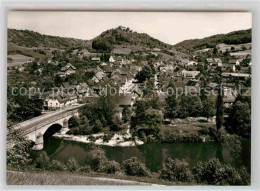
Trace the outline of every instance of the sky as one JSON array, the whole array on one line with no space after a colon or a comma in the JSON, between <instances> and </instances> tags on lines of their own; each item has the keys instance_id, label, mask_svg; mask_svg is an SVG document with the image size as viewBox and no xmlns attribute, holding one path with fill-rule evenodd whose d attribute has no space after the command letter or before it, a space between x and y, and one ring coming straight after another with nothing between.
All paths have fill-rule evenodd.
<instances>
[{"instance_id":1,"label":"sky","mask_svg":"<svg viewBox=\"0 0 260 191\"><path fill-rule=\"evenodd\" d=\"M119 25L128 27L134 31L146 33L155 38L163 42L173 45L184 40L190 39L201 38L217 34L222 34L238 30L247 29L252 28L252 17L251 13L245 12L88 12L42 11L12 11L8 13L8 28L21 29L26 29L41 33L42 34L65 37L69 37L87 40L93 39L104 31L109 29L118 27Z\"/></svg>"}]
</instances>

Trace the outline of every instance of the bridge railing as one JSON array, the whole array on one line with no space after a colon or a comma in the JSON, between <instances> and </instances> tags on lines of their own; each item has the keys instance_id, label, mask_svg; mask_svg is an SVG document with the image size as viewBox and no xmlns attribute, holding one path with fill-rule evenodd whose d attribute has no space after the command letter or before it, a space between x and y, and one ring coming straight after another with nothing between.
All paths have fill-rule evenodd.
<instances>
[{"instance_id":1,"label":"bridge railing","mask_svg":"<svg viewBox=\"0 0 260 191\"><path fill-rule=\"evenodd\" d=\"M74 114L78 112L79 111L74 110L58 116L46 121L35 126L23 129L20 130L22 131L21 135L25 135L31 133L31 132L36 131L44 126L45 126L56 121L68 116Z\"/></svg>"},{"instance_id":2,"label":"bridge railing","mask_svg":"<svg viewBox=\"0 0 260 191\"><path fill-rule=\"evenodd\" d=\"M58 109L54 111L49 112L39 116L35 117L31 119L29 119L20 123L15 125L14 127L18 127L18 128L22 126L23 124L24 123L35 120L36 119L38 119L51 114L55 114L54 113L66 110L73 110L78 108L82 106L83 105L85 104L82 104L78 106L73 106L63 107Z\"/></svg>"}]
</instances>

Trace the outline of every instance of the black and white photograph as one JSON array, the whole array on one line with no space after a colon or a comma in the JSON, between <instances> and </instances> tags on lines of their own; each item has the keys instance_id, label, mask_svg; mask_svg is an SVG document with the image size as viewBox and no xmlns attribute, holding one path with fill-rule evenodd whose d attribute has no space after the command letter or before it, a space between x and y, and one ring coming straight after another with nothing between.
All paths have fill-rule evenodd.
<instances>
[{"instance_id":1,"label":"black and white photograph","mask_svg":"<svg viewBox=\"0 0 260 191\"><path fill-rule=\"evenodd\" d=\"M31 10L10 10L7 15L7 117L6 153L6 185L91 185L100 186L104 185L125 186L202 186L251 186L251 93L252 41L252 13L245 11L219 12L145 11L83 11Z\"/></svg>"}]
</instances>

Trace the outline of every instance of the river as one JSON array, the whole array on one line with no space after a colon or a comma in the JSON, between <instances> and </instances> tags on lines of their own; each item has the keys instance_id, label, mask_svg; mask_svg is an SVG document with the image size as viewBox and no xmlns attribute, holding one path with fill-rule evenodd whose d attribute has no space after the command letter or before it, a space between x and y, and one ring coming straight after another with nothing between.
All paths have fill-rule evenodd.
<instances>
[{"instance_id":1,"label":"river","mask_svg":"<svg viewBox=\"0 0 260 191\"><path fill-rule=\"evenodd\" d=\"M242 140L242 153L237 157L233 157L230 146L220 143L211 142L203 143L174 143L170 144L164 143L150 143L142 145L130 147L117 147L101 146L105 151L106 155L109 160L114 160L120 163L125 160L131 157L136 157L145 164L147 168L154 172L158 172L162 168L162 164L168 156L175 158L181 159L185 159L190 165L192 167L200 161L207 161L213 157L217 158L222 162L226 164L230 164L237 168L241 166L246 166L250 172L250 140ZM65 140L60 138L54 137L49 137L44 144L44 150L48 155L52 159L56 159L66 163L70 157L74 157L80 164L84 165L88 158L88 153L90 149L89 144ZM40 152L40 151L34 151L33 154L35 159Z\"/></svg>"}]
</instances>

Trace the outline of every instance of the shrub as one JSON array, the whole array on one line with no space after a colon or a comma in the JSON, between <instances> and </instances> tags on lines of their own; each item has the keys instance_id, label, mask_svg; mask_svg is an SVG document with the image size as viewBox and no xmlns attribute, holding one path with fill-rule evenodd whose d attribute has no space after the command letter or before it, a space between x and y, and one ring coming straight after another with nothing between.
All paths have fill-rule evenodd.
<instances>
[{"instance_id":1,"label":"shrub","mask_svg":"<svg viewBox=\"0 0 260 191\"><path fill-rule=\"evenodd\" d=\"M24 169L27 165L31 163L32 159L30 154L31 150L32 143L22 137L21 137L15 133L11 132L8 136L12 137L11 138L10 140L14 140L18 142L19 140L19 144L17 144L12 147L7 147L7 155L6 157L7 161L7 165L9 165L18 169ZM13 137L14 135L14 139Z\"/></svg>"},{"instance_id":2,"label":"shrub","mask_svg":"<svg viewBox=\"0 0 260 191\"><path fill-rule=\"evenodd\" d=\"M193 172L195 179L197 183L207 184L216 185L242 185L249 184L250 180L250 176L244 168L239 171L229 165L225 165L220 163L221 162L217 159L214 158L204 163L199 162L195 168L194 166Z\"/></svg>"},{"instance_id":3,"label":"shrub","mask_svg":"<svg viewBox=\"0 0 260 191\"><path fill-rule=\"evenodd\" d=\"M120 170L120 164L118 162L114 161L108 161L106 164L105 171L106 169L106 173L111 174L113 174Z\"/></svg>"},{"instance_id":4,"label":"shrub","mask_svg":"<svg viewBox=\"0 0 260 191\"><path fill-rule=\"evenodd\" d=\"M228 135L230 136L225 136L224 140L223 138L224 145L225 145L229 148L231 153L233 157L233 161L234 160L240 159L239 158L241 154L242 150L241 138L237 135Z\"/></svg>"},{"instance_id":5,"label":"shrub","mask_svg":"<svg viewBox=\"0 0 260 191\"><path fill-rule=\"evenodd\" d=\"M105 165L107 161L107 158L106 158L104 150L99 147L98 148L91 150L89 154L90 156L90 166L93 171L104 171Z\"/></svg>"},{"instance_id":6,"label":"shrub","mask_svg":"<svg viewBox=\"0 0 260 191\"><path fill-rule=\"evenodd\" d=\"M243 166L242 166L239 171L239 172L241 179L241 185L249 185L251 181L251 179L250 175L247 171L247 169Z\"/></svg>"},{"instance_id":7,"label":"shrub","mask_svg":"<svg viewBox=\"0 0 260 191\"><path fill-rule=\"evenodd\" d=\"M251 133L251 107L250 103L249 103L242 99L244 98L237 97L236 101L233 106L232 105L231 111L225 125L226 126L226 130L230 133L233 133L246 138L250 137ZM237 99L241 99L243 100L238 100L237 102Z\"/></svg>"},{"instance_id":8,"label":"shrub","mask_svg":"<svg viewBox=\"0 0 260 191\"><path fill-rule=\"evenodd\" d=\"M49 158L46 152L44 150L39 156L37 160L36 161L36 166L37 168L46 169L48 167L49 163Z\"/></svg>"},{"instance_id":9,"label":"shrub","mask_svg":"<svg viewBox=\"0 0 260 191\"><path fill-rule=\"evenodd\" d=\"M66 169L66 165L64 164L60 161L56 160L52 160L50 164L49 165L49 169L53 170L57 170L61 171Z\"/></svg>"},{"instance_id":10,"label":"shrub","mask_svg":"<svg viewBox=\"0 0 260 191\"><path fill-rule=\"evenodd\" d=\"M188 130L181 133L179 130L169 129L161 129L159 135L159 140L162 142L170 143L181 142L201 142L201 139L199 133L196 131L190 131Z\"/></svg>"},{"instance_id":11,"label":"shrub","mask_svg":"<svg viewBox=\"0 0 260 191\"><path fill-rule=\"evenodd\" d=\"M75 127L69 130L66 134L73 135L90 135L88 134L92 133L92 129L91 129L88 127L82 126L78 126L80 127Z\"/></svg>"},{"instance_id":12,"label":"shrub","mask_svg":"<svg viewBox=\"0 0 260 191\"><path fill-rule=\"evenodd\" d=\"M96 120L94 125L92 129L93 133L97 133L101 131L102 131L102 124L100 120Z\"/></svg>"},{"instance_id":13,"label":"shrub","mask_svg":"<svg viewBox=\"0 0 260 191\"><path fill-rule=\"evenodd\" d=\"M67 163L67 169L70 171L77 171L79 167L78 163L75 158L71 157L71 159L70 157Z\"/></svg>"},{"instance_id":14,"label":"shrub","mask_svg":"<svg viewBox=\"0 0 260 191\"><path fill-rule=\"evenodd\" d=\"M83 166L79 168L80 173L81 172L88 173L91 171L91 167L89 166Z\"/></svg>"},{"instance_id":15,"label":"shrub","mask_svg":"<svg viewBox=\"0 0 260 191\"><path fill-rule=\"evenodd\" d=\"M112 134L107 134L103 136L103 142L109 142L114 135Z\"/></svg>"},{"instance_id":16,"label":"shrub","mask_svg":"<svg viewBox=\"0 0 260 191\"><path fill-rule=\"evenodd\" d=\"M123 162L123 168L126 175L133 176L149 176L149 173L144 164L140 163L135 156L131 158L124 161Z\"/></svg>"},{"instance_id":17,"label":"shrub","mask_svg":"<svg viewBox=\"0 0 260 191\"><path fill-rule=\"evenodd\" d=\"M147 136L147 141L148 143L152 143L156 142L156 138L152 135L148 135L150 136Z\"/></svg>"},{"instance_id":18,"label":"shrub","mask_svg":"<svg viewBox=\"0 0 260 191\"><path fill-rule=\"evenodd\" d=\"M173 159L169 157L168 157L166 161L163 165L163 168L160 175L160 178L171 181L190 182L192 181L193 177L192 173L191 172L188 167L188 163L184 160Z\"/></svg>"},{"instance_id":19,"label":"shrub","mask_svg":"<svg viewBox=\"0 0 260 191\"><path fill-rule=\"evenodd\" d=\"M77 117L73 117L69 119L68 124L69 128L74 128L79 126L79 119Z\"/></svg>"}]
</instances>

